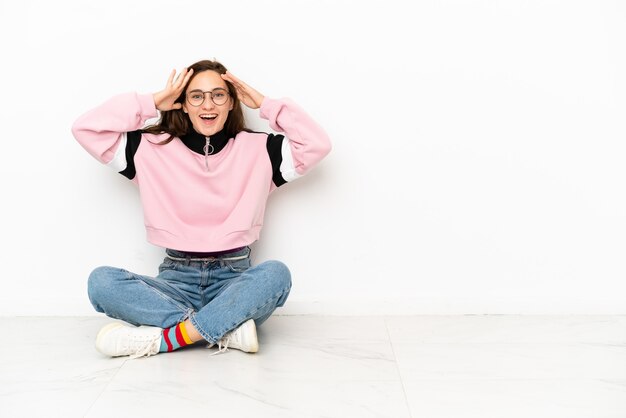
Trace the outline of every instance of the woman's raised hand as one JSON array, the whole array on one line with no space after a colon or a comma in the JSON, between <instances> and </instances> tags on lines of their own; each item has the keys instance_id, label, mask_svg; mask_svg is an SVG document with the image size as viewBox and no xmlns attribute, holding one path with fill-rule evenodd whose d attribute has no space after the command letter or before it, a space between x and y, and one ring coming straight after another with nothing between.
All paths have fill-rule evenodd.
<instances>
[{"instance_id":1,"label":"woman's raised hand","mask_svg":"<svg viewBox=\"0 0 626 418\"><path fill-rule=\"evenodd\" d=\"M175 78L176 70L172 70L164 89L158 92L153 94L155 105L158 110L163 111L167 111L182 108L182 104L175 102L183 91L193 73L193 69L189 70L185 67Z\"/></svg>"},{"instance_id":2,"label":"woman's raised hand","mask_svg":"<svg viewBox=\"0 0 626 418\"><path fill-rule=\"evenodd\" d=\"M264 98L262 94L245 83L237 78L228 71L226 73L221 75L224 80L228 81L233 84L236 89L238 94L239 100L247 106L252 109L256 109L260 108Z\"/></svg>"}]
</instances>

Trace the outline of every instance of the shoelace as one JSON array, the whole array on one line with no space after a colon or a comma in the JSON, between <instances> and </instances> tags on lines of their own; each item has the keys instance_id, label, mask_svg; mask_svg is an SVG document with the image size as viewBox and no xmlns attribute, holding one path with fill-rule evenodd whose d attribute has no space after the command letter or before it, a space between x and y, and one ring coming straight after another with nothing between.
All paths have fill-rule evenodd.
<instances>
[{"instance_id":1,"label":"shoelace","mask_svg":"<svg viewBox=\"0 0 626 418\"><path fill-rule=\"evenodd\" d=\"M136 349L135 353L130 356L130 359L136 359L142 357L148 357L158 353L158 348L157 344L159 344L160 337L156 337L141 343L144 343L140 345Z\"/></svg>"},{"instance_id":2,"label":"shoelace","mask_svg":"<svg viewBox=\"0 0 626 418\"><path fill-rule=\"evenodd\" d=\"M212 356L225 353L228 349L229 344L231 339L229 335L228 337L222 339L217 342L218 347L218 351L215 352L210 355ZM212 344L207 348L211 348L216 344Z\"/></svg>"}]
</instances>

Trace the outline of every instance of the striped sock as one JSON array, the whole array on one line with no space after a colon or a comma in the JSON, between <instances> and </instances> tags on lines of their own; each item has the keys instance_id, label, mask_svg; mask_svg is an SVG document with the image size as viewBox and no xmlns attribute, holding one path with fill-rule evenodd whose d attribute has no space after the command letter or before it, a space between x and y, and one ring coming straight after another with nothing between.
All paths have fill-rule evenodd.
<instances>
[{"instance_id":1,"label":"striped sock","mask_svg":"<svg viewBox=\"0 0 626 418\"><path fill-rule=\"evenodd\" d=\"M160 347L159 352L170 352L182 347L189 345L193 343L189 337L186 330L184 322L182 322L174 327L168 328L163 330L162 338Z\"/></svg>"}]
</instances>

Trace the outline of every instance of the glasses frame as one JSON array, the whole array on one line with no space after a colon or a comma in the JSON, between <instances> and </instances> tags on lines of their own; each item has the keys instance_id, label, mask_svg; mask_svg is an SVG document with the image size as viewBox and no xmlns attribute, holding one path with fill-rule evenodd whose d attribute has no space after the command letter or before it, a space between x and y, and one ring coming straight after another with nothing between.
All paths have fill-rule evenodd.
<instances>
[{"instance_id":1,"label":"glasses frame","mask_svg":"<svg viewBox=\"0 0 626 418\"><path fill-rule=\"evenodd\" d=\"M219 87L209 91L203 91L199 89L195 89L190 91L185 94L185 98L188 104L194 107L198 107L202 105L206 100L206 94L209 93L210 98L213 103L217 106L221 106L227 103L230 95L228 89ZM188 96L193 93L203 93L203 100L197 105L192 103ZM224 92L227 96L225 102L217 104L213 96L216 91Z\"/></svg>"}]
</instances>

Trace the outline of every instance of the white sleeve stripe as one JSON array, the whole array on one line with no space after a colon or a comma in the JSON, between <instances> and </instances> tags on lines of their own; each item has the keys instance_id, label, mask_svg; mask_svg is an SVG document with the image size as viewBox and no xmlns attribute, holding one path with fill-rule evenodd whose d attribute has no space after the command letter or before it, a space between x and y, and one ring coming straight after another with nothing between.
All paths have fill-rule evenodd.
<instances>
[{"instance_id":1,"label":"white sleeve stripe","mask_svg":"<svg viewBox=\"0 0 626 418\"><path fill-rule=\"evenodd\" d=\"M281 153L282 157L282 161L280 167L280 171L282 176L286 182L290 182L302 176L296 172L291 151L290 142L287 138L284 138L282 142Z\"/></svg>"},{"instance_id":2,"label":"white sleeve stripe","mask_svg":"<svg viewBox=\"0 0 626 418\"><path fill-rule=\"evenodd\" d=\"M117 172L121 172L127 168L126 152L127 138L127 134L123 133L118 143L118 145L113 158L110 162L105 165L112 168Z\"/></svg>"}]
</instances>

